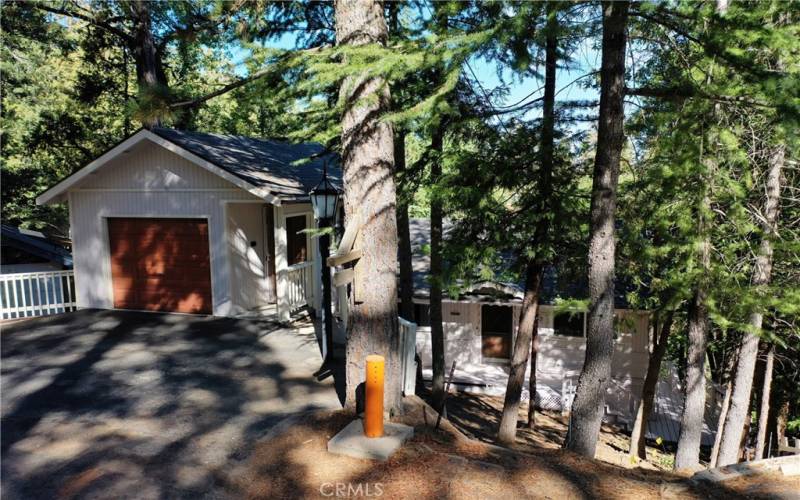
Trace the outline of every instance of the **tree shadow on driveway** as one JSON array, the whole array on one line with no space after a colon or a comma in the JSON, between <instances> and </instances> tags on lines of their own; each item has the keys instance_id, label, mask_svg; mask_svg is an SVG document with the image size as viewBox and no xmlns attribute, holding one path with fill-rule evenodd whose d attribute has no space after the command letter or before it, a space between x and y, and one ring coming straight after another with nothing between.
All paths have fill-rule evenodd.
<instances>
[{"instance_id":1,"label":"tree shadow on driveway","mask_svg":"<svg viewBox=\"0 0 800 500\"><path fill-rule=\"evenodd\" d=\"M230 461L247 456L253 443L283 417L299 411L340 406L331 380L320 384L310 376L322 362L312 332L286 328L262 319L229 319L139 312L84 310L74 313L23 321L2 328L2 482L4 498L99 497L133 497L142 498L187 497L211 494L226 496L215 480L216 472Z\"/></svg>"}]
</instances>

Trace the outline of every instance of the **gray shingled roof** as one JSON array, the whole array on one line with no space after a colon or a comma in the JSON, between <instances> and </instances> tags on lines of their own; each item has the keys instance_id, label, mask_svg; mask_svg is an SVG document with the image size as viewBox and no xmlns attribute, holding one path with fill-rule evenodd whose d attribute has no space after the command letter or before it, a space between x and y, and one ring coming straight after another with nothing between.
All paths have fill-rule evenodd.
<instances>
[{"instance_id":1,"label":"gray shingled roof","mask_svg":"<svg viewBox=\"0 0 800 500\"><path fill-rule=\"evenodd\" d=\"M295 144L273 140L195 132L190 132L165 128L152 128L152 132L257 187L267 189L281 199L301 199L307 197L307 193L318 184L321 179L324 161L329 160L328 177L337 187L341 188L341 172L338 162L338 156L332 153L315 158L309 162L296 163L324 152L323 146L316 143L303 143Z\"/></svg>"},{"instance_id":2,"label":"gray shingled roof","mask_svg":"<svg viewBox=\"0 0 800 500\"><path fill-rule=\"evenodd\" d=\"M38 231L24 229L9 225L3 224L0 227L0 233L3 245L7 245L59 264L70 269L73 264L71 252L42 233Z\"/></svg>"},{"instance_id":3,"label":"gray shingled roof","mask_svg":"<svg viewBox=\"0 0 800 500\"><path fill-rule=\"evenodd\" d=\"M412 263L414 287L414 296L420 298L430 298L430 285L427 280L430 270L430 257L425 249L430 243L430 220L417 218L409 220L409 229L412 252ZM588 298L589 294L588 285L585 279L576 281L559 279L558 271L555 267L551 266L544 271L540 302L542 304L554 304L557 297L565 298L582 299ZM481 295L485 292L492 292L496 294L499 290L520 300L524 293L524 282L497 282L480 284L476 285L470 295ZM622 309L629 308L625 295L626 284L617 283L615 291L615 307ZM447 238L448 228L446 223L443 237Z\"/></svg>"}]
</instances>

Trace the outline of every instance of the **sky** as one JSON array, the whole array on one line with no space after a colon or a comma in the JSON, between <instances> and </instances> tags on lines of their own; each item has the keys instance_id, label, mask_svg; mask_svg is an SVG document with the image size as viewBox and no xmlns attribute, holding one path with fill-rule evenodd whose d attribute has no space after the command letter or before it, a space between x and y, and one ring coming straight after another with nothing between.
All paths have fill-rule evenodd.
<instances>
[{"instance_id":1,"label":"sky","mask_svg":"<svg viewBox=\"0 0 800 500\"><path fill-rule=\"evenodd\" d=\"M507 68L498 71L497 63L475 56L469 62L469 67L463 68L469 76L474 73L483 90L489 93L494 89L503 85L508 86L508 94L503 101L493 101L493 106L505 106L518 103L524 98L526 102L542 96L543 90L531 95L530 94L543 86L543 80L530 77L520 78ZM591 76L575 81L600 67L600 53L587 41L576 50L570 69L559 67L557 72L556 93L556 101L575 100L599 100L599 91L595 88L586 88L580 84L591 80ZM249 57L249 50L237 48L232 51L239 76L246 76L246 71L244 63ZM268 47L289 50L295 48L295 36L291 33L287 33L277 40L270 42ZM535 118L541 115L541 108L535 108L525 114L525 118ZM480 88L474 88L476 92L483 94ZM575 125L582 128L586 125Z\"/></svg>"}]
</instances>

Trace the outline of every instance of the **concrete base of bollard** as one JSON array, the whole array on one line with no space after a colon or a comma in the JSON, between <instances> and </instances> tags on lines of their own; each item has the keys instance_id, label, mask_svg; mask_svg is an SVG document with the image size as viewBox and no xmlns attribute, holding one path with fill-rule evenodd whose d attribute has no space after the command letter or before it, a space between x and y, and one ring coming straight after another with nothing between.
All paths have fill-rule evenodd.
<instances>
[{"instance_id":1,"label":"concrete base of bollard","mask_svg":"<svg viewBox=\"0 0 800 500\"><path fill-rule=\"evenodd\" d=\"M387 460L405 441L413 436L413 427L401 424L391 423L384 423L384 437L369 438L364 435L362 419L357 419L350 423L329 441L327 447L328 452L363 459Z\"/></svg>"}]
</instances>

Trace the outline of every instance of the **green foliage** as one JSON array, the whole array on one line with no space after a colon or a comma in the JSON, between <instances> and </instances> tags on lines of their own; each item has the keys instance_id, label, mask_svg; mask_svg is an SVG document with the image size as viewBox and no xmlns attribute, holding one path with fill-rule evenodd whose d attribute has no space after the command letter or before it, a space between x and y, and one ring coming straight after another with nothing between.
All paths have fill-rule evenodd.
<instances>
[{"instance_id":1,"label":"green foliage","mask_svg":"<svg viewBox=\"0 0 800 500\"><path fill-rule=\"evenodd\" d=\"M640 290L630 298L645 308L682 311L697 282L708 281L710 315L713 323L709 357L715 378L722 376L743 332L750 331L750 314L755 311L766 312L764 339L782 345L799 334L794 320L798 308L797 251L797 218L786 215L797 210L793 197L784 198L774 255L775 271L770 286L752 287L754 256L764 235L763 223L764 184L770 156L776 146L787 147L787 158L796 156L798 142L783 132L797 125L796 86L799 50L795 8L781 9L775 3L733 4L723 18L712 12L713 5L682 1L670 9L662 5L642 6L643 18L635 27L646 41L633 46L648 53L645 63L637 68L636 79L649 87L679 89L681 97L638 100L639 108L629 121L629 132L638 155L630 161L631 175L623 178L620 197L621 223L618 273L628 277ZM708 236L712 246L710 269L706 273L697 261L699 243ZM683 351L683 338L670 339L671 352L680 359ZM780 318L786 327L777 336L772 318ZM738 51L742 39L752 43L747 51Z\"/></svg>"}]
</instances>

